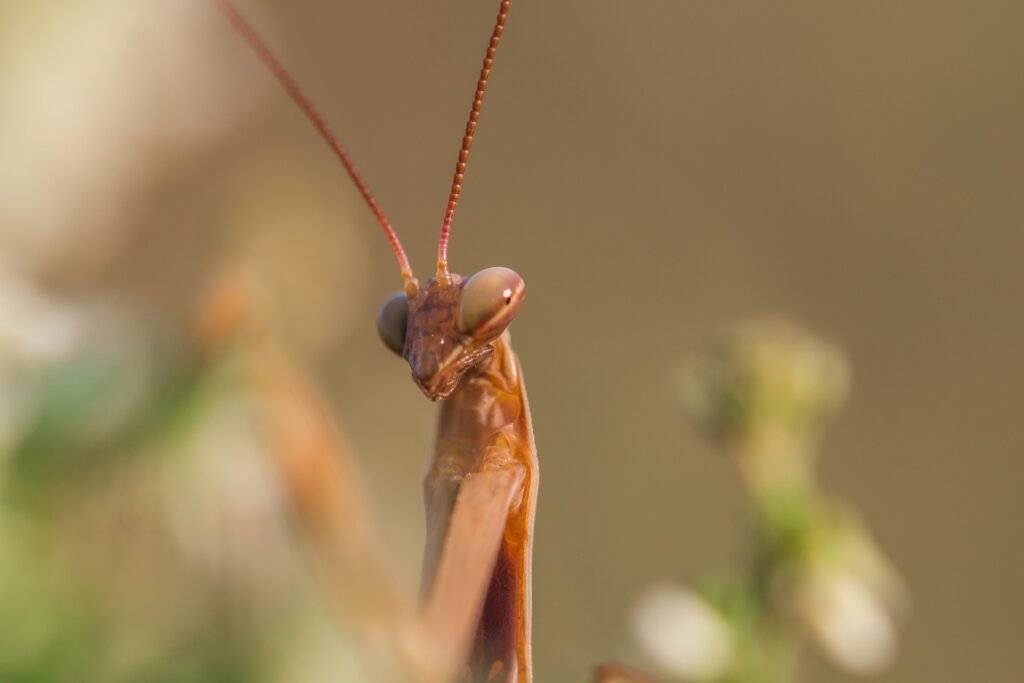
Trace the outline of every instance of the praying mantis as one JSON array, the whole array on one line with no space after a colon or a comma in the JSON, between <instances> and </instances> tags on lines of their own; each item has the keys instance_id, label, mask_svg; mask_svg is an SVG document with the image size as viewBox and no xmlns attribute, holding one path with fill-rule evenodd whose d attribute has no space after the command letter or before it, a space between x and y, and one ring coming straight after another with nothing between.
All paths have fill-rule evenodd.
<instances>
[{"instance_id":1,"label":"praying mantis","mask_svg":"<svg viewBox=\"0 0 1024 683\"><path fill-rule=\"evenodd\" d=\"M385 346L408 362L414 382L431 401L440 402L435 445L423 486L427 528L418 619L422 632L435 634L443 671L465 680L514 683L532 682L531 639L531 561L539 476L537 456L521 364L513 350L507 329L525 299L525 282L516 272L504 267L487 268L467 278L449 271L447 253L449 238L495 54L504 31L511 0L501 0L473 98L440 231L434 277L423 285L416 279L397 234L341 144L273 52L230 0L214 0L336 155L377 220L395 255L404 288L386 301L378 313L377 328Z\"/></svg>"}]
</instances>

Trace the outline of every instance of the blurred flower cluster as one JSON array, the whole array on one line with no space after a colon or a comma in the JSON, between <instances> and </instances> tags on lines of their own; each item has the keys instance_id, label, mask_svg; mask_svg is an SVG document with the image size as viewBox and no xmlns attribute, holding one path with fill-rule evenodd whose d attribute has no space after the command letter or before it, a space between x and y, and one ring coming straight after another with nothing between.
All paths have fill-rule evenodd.
<instances>
[{"instance_id":1,"label":"blurred flower cluster","mask_svg":"<svg viewBox=\"0 0 1024 683\"><path fill-rule=\"evenodd\" d=\"M0 682L383 681L399 667L385 645L371 648L355 636L374 618L399 631L387 606L399 602L372 561L353 471L345 469L345 445L316 392L284 348L312 355L329 345L352 312L338 292L361 275L360 241L335 220L346 212L317 202L308 177L269 158L240 158L237 134L272 85L207 1L142 3L125 0L41 1L0 6L0 348ZM328 513L332 524L345 524L349 546L313 552ZM297 462L319 475L319 489L293 477ZM330 579L349 570L350 587Z\"/></svg>"},{"instance_id":2,"label":"blurred flower cluster","mask_svg":"<svg viewBox=\"0 0 1024 683\"><path fill-rule=\"evenodd\" d=\"M355 652L362 649L345 626L365 627L364 618L384 603L376 600L383 573L369 566L374 583L352 587L373 603L361 612L345 602L346 592L325 587L324 575L363 566L356 562L311 563L309 530L319 519L289 474L289 462L316 473L335 498L355 509L330 521L349 525L338 537L365 543L353 473L343 470L344 446L312 389L299 373L247 319L236 284L214 286L202 306L195 331L176 354L148 352L158 345L146 330L67 311L54 302L32 299L34 324L54 327L25 343L39 358L17 357L5 376L0 399L19 404L7 410L0 462L0 631L0 680L57 682L371 680ZM367 563L365 547L343 549Z\"/></svg>"},{"instance_id":3,"label":"blurred flower cluster","mask_svg":"<svg viewBox=\"0 0 1024 683\"><path fill-rule=\"evenodd\" d=\"M735 464L750 497L752 538L747 567L740 573L706 580L696 590L670 583L653 586L637 603L633 621L636 638L659 673L674 680L739 683L779 683L794 680L801 644L809 639L836 665L853 674L871 674L890 663L897 647L897 627L907 601L899 578L854 511L825 493L816 483L814 469L825 425L841 406L848 392L849 372L843 356L836 349L786 321L759 320L739 327L686 367L682 384L689 415Z\"/></svg>"}]
</instances>

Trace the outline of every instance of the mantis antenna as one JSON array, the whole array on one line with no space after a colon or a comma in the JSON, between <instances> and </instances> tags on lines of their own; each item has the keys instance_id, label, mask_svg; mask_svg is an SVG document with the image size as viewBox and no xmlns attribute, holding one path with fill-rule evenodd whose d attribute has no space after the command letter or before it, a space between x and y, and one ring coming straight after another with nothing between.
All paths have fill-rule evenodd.
<instances>
[{"instance_id":1,"label":"mantis antenna","mask_svg":"<svg viewBox=\"0 0 1024 683\"><path fill-rule=\"evenodd\" d=\"M400 269L407 293L414 294L417 288L409 262L395 230L359 173L339 140L328 127L320 115L292 77L248 21L229 0L214 0L236 30L250 45L260 59L276 78L287 93L305 115L338 158L379 223L390 245Z\"/></svg>"},{"instance_id":2,"label":"mantis antenna","mask_svg":"<svg viewBox=\"0 0 1024 683\"><path fill-rule=\"evenodd\" d=\"M496 21L482 65L457 161L452 184L439 236L437 258L437 279L441 282L448 280L447 250L451 228L457 203L461 192L465 172L477 125L480 115L484 96L497 48L504 29L511 0L501 0Z\"/></svg>"}]
</instances>

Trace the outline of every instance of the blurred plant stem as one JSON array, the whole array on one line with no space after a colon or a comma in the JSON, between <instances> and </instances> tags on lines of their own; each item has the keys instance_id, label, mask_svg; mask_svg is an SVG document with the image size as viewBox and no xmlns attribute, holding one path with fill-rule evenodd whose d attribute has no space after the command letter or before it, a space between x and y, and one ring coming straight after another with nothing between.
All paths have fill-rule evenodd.
<instances>
[{"instance_id":1,"label":"blurred plant stem","mask_svg":"<svg viewBox=\"0 0 1024 683\"><path fill-rule=\"evenodd\" d=\"M312 384L266 332L256 308L255 284L242 273L225 273L208 292L196 327L200 347L213 351L226 346L235 346L243 359L243 367L259 401L263 432L300 527L317 559L321 575L340 617L388 659L398 680L425 683L443 682L446 678L433 654L428 635L421 628L414 603L399 591L397 582L385 562L363 493L357 465L330 411Z\"/></svg>"},{"instance_id":2,"label":"blurred plant stem","mask_svg":"<svg viewBox=\"0 0 1024 683\"><path fill-rule=\"evenodd\" d=\"M873 673L888 663L895 650L895 621L904 601L900 582L855 515L821 491L813 474L823 430L848 394L849 370L838 350L783 320L760 320L741 326L688 365L682 380L688 413L734 463L750 499L752 541L748 565L739 575L707 581L698 592L669 585L654 590L638 605L635 626L640 642L661 673L673 679L730 683L790 683L796 679L801 644L809 635L835 664L853 673Z\"/></svg>"}]
</instances>

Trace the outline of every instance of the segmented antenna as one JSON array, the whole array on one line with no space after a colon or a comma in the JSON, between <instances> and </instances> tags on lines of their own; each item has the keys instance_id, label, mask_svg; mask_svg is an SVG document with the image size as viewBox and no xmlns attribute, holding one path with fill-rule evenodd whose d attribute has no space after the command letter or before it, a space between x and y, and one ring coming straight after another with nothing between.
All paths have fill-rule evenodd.
<instances>
[{"instance_id":1,"label":"segmented antenna","mask_svg":"<svg viewBox=\"0 0 1024 683\"><path fill-rule=\"evenodd\" d=\"M496 21L483 62L457 162L451 189L439 236L437 258L437 279L441 280L448 277L447 260L447 250L451 228L456 207L461 191L467 164L482 106L484 95L499 42L503 32L511 0L501 0Z\"/></svg>"},{"instance_id":2,"label":"segmented antenna","mask_svg":"<svg viewBox=\"0 0 1024 683\"><path fill-rule=\"evenodd\" d=\"M331 131L295 81L248 21L234 6L229 0L214 0L236 30L250 45L261 60L281 84L287 93L309 120L320 135L334 152L361 194L383 230L398 263L407 291L415 291L415 283L409 262L397 234L338 139Z\"/></svg>"}]
</instances>

